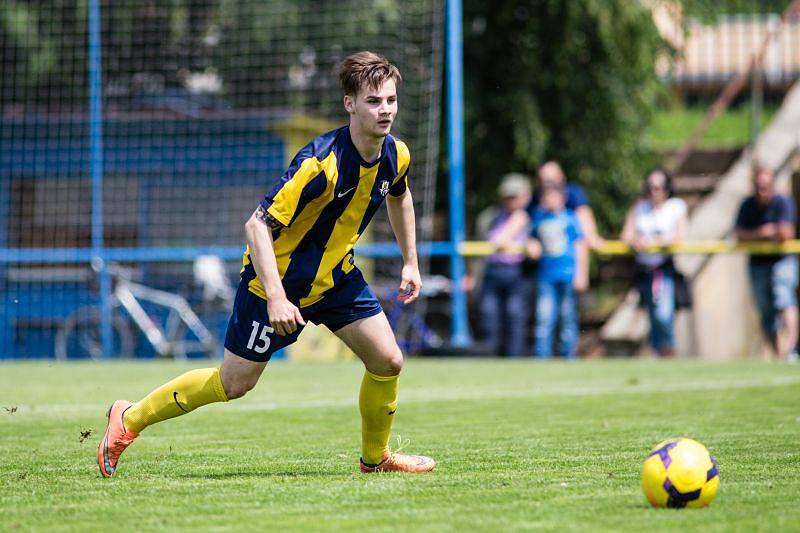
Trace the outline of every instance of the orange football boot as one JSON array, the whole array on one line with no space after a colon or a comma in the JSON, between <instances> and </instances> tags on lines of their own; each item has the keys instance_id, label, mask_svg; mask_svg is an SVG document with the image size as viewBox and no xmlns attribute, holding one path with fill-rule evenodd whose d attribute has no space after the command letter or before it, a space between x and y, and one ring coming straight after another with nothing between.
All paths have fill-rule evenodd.
<instances>
[{"instance_id":1,"label":"orange football boot","mask_svg":"<svg viewBox=\"0 0 800 533\"><path fill-rule=\"evenodd\" d=\"M436 464L434 460L426 456L405 454L397 452L386 452L381 462L376 465L372 466L365 464L362 458L360 462L361 473L369 473L382 471L385 472L397 472L420 473L428 472L434 469Z\"/></svg>"},{"instance_id":2,"label":"orange football boot","mask_svg":"<svg viewBox=\"0 0 800 533\"><path fill-rule=\"evenodd\" d=\"M107 413L108 421L105 434L101 442L98 447L97 456L98 465L102 475L107 478L112 476L115 472L119 458L123 451L130 445L139 434L135 432L126 430L123 423L123 413L134 404L126 400L117 400L112 404Z\"/></svg>"}]
</instances>

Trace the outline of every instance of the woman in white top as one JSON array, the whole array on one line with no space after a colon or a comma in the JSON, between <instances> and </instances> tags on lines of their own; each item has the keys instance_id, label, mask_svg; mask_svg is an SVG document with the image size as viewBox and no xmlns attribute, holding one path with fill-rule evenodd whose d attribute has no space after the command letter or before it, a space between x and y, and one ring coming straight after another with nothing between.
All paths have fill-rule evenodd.
<instances>
[{"instance_id":1,"label":"woman in white top","mask_svg":"<svg viewBox=\"0 0 800 533\"><path fill-rule=\"evenodd\" d=\"M650 341L653 348L662 356L674 355L675 342L674 338L675 288L676 271L671 256L665 253L645 253L643 249L653 246L668 246L681 240L685 235L687 224L687 207L683 200L672 197L671 177L664 169L655 169L647 175L643 197L628 211L621 238L636 250L637 281L643 302L648 311L651 324Z\"/></svg>"}]
</instances>

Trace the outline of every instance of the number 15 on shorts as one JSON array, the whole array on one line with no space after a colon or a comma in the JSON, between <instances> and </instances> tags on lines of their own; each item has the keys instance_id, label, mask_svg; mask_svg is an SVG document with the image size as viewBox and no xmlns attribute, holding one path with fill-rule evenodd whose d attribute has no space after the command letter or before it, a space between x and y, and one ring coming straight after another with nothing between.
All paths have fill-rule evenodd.
<instances>
[{"instance_id":1,"label":"number 15 on shorts","mask_svg":"<svg viewBox=\"0 0 800 533\"><path fill-rule=\"evenodd\" d=\"M247 349L255 351L257 353L263 353L267 351L270 345L271 341L269 334L274 332L274 329L269 325L262 325L256 321L252 321L252 329L247 346Z\"/></svg>"}]
</instances>

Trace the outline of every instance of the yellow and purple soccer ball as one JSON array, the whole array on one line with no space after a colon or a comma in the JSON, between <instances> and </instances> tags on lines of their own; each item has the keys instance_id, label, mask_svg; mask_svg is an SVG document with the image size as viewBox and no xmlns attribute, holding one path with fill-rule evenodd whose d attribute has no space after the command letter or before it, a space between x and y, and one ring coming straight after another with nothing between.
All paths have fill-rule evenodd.
<instances>
[{"instance_id":1,"label":"yellow and purple soccer ball","mask_svg":"<svg viewBox=\"0 0 800 533\"><path fill-rule=\"evenodd\" d=\"M715 459L701 443L687 438L681 438L661 442L648 454L642 469L642 488L647 499L655 507L681 508L686 507L695 508L708 506L715 496L720 482L719 473Z\"/></svg>"}]
</instances>

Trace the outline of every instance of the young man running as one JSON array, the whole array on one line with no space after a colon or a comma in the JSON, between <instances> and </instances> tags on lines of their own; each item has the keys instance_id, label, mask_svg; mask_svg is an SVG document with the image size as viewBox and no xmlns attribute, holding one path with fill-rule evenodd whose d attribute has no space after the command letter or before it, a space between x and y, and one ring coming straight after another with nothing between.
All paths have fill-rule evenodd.
<instances>
[{"instance_id":1,"label":"young man running","mask_svg":"<svg viewBox=\"0 0 800 533\"><path fill-rule=\"evenodd\" d=\"M398 69L376 53L362 52L345 58L339 74L344 106L350 117L348 125L317 137L297 154L282 179L264 198L245 225L247 243L240 282L226 336L222 366L190 371L159 387L138 402L115 400L108 413L108 425L97 454L100 471L107 478L115 473L120 455L146 427L166 419L180 416L206 404L240 398L254 387L273 353L295 342L307 321L326 325L360 357L366 368L358 399L362 421L361 472L389 471L424 472L432 470L436 463L428 457L390 452L388 442L398 397L398 379L404 360L382 308L354 262L353 247L386 197L390 222L403 255L399 300L406 305L417 298L421 284L415 244L415 222L412 198L407 182L410 157L408 146L389 135L398 108L396 88L402 79Z\"/></svg>"}]
</instances>

